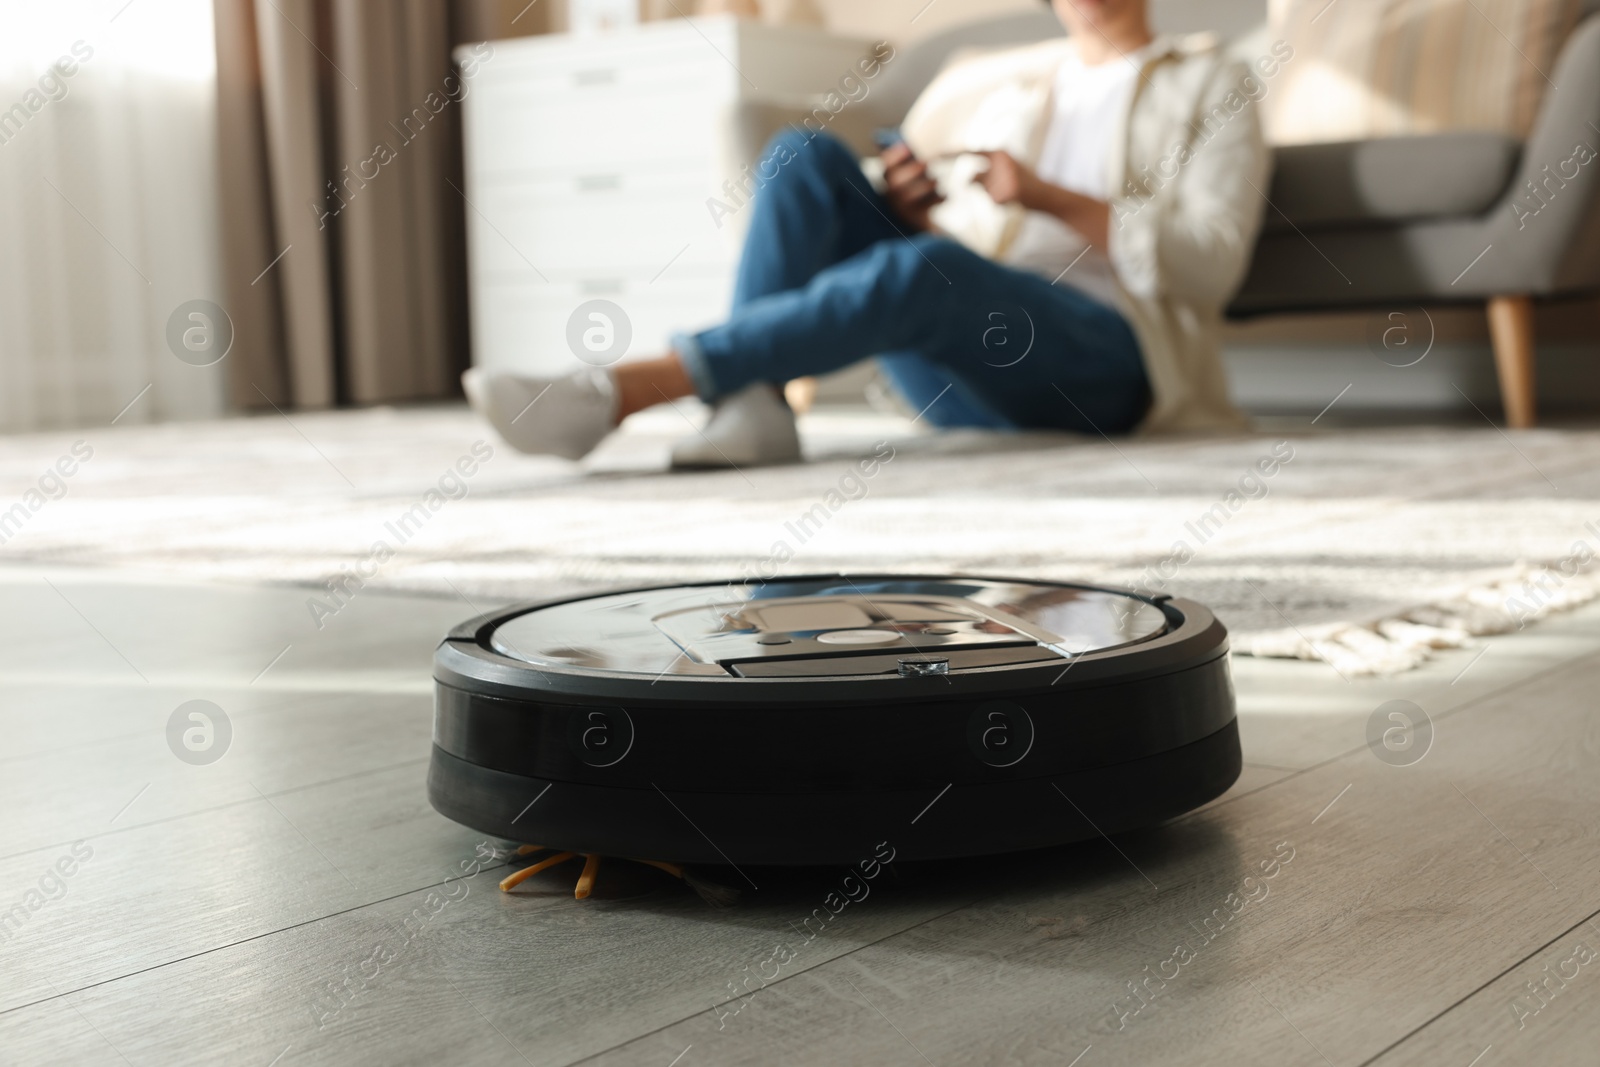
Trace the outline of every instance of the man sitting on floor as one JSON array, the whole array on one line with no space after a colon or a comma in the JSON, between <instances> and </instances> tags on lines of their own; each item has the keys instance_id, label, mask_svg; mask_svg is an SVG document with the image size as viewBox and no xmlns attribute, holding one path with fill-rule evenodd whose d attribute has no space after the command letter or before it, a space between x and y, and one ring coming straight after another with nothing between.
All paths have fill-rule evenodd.
<instances>
[{"instance_id":1,"label":"man sitting on floor","mask_svg":"<svg viewBox=\"0 0 1600 1067\"><path fill-rule=\"evenodd\" d=\"M1260 220L1269 161L1253 106L1249 68L1228 59L1209 36L1176 40L1151 34L1146 0L1053 0L1070 36L956 63L924 91L904 123L905 140L883 150L881 193L838 139L797 129L780 134L772 147L786 163L755 197L729 319L697 334L678 336L662 356L550 379L470 370L464 380L470 401L514 447L579 459L633 412L694 392L714 408L704 432L674 448L675 466L747 465L798 460L799 441L781 384L876 356L891 385L934 426L1064 430L1100 434L1237 427L1220 360L1221 309L1245 273ZM955 160L936 182L928 162Z\"/></svg>"}]
</instances>

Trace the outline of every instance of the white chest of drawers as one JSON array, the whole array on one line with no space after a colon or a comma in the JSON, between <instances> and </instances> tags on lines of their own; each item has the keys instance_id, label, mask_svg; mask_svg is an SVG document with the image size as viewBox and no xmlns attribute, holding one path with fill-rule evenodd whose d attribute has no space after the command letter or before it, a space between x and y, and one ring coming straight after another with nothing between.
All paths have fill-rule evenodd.
<instances>
[{"instance_id":1,"label":"white chest of drawers","mask_svg":"<svg viewBox=\"0 0 1600 1067\"><path fill-rule=\"evenodd\" d=\"M578 365L567 340L569 319L583 302L603 297L621 307L631 323L632 341L624 359L661 353L671 332L696 329L720 320L728 311L745 212L719 226L707 203L753 159L760 145L750 143L750 109L808 107L851 74L871 45L809 29L780 29L727 16L651 23L602 35L529 37L495 43L492 57L480 63L463 103L469 275L474 361L479 366L557 374Z\"/></svg>"}]
</instances>

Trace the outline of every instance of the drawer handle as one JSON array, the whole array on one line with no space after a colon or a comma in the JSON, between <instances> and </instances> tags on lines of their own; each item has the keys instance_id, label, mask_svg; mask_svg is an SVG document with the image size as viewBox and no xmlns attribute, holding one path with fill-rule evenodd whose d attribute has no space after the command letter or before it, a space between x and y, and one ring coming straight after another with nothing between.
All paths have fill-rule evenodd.
<instances>
[{"instance_id":1,"label":"drawer handle","mask_svg":"<svg viewBox=\"0 0 1600 1067\"><path fill-rule=\"evenodd\" d=\"M614 191L621 187L621 174L605 174L603 175L585 175L577 178L577 187L580 192Z\"/></svg>"},{"instance_id":2,"label":"drawer handle","mask_svg":"<svg viewBox=\"0 0 1600 1067\"><path fill-rule=\"evenodd\" d=\"M582 88L595 86L616 84L617 78L617 72L613 67L600 69L582 70L574 72L573 79L575 86Z\"/></svg>"},{"instance_id":3,"label":"drawer handle","mask_svg":"<svg viewBox=\"0 0 1600 1067\"><path fill-rule=\"evenodd\" d=\"M623 292L625 287L622 279L587 279L581 282L581 290L585 295L608 294L615 295Z\"/></svg>"}]
</instances>

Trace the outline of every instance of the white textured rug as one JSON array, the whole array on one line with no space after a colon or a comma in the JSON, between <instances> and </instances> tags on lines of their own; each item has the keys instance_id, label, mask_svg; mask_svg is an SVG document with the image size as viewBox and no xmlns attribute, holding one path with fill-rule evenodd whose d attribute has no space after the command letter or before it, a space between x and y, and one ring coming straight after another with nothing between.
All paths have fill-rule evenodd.
<instances>
[{"instance_id":1,"label":"white textured rug","mask_svg":"<svg viewBox=\"0 0 1600 1067\"><path fill-rule=\"evenodd\" d=\"M1600 549L1600 432L1543 430L1507 435L1491 427L1327 430L1306 425L1277 434L1184 440L1090 440L1056 436L918 435L906 421L868 414L813 414L804 426L811 462L787 468L691 474L665 473L665 444L688 428L684 414L664 407L635 421L583 467L513 454L459 407L261 417L212 423L107 429L0 439L0 560L166 569L190 577L307 584L307 626L328 625L345 599L379 587L456 594L478 606L611 585L843 570L962 571L1101 581L1194 597L1213 607L1233 631L1235 650L1327 660L1342 673L1403 671L1436 648L1512 627L1596 595L1586 556Z\"/></svg>"}]
</instances>

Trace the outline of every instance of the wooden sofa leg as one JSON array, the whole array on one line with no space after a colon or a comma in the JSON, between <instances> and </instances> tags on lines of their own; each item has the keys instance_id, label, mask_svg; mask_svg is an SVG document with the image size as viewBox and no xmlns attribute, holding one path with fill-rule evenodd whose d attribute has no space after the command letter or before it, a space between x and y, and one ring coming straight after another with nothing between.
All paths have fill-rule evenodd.
<instances>
[{"instance_id":1,"label":"wooden sofa leg","mask_svg":"<svg viewBox=\"0 0 1600 1067\"><path fill-rule=\"evenodd\" d=\"M1535 334L1532 298L1523 296L1494 296L1488 301L1487 312L1501 395L1507 423L1512 428L1530 428L1535 425Z\"/></svg>"}]
</instances>

